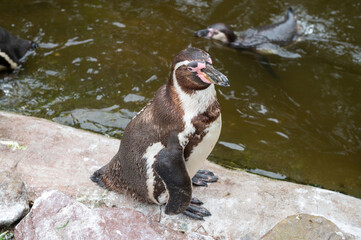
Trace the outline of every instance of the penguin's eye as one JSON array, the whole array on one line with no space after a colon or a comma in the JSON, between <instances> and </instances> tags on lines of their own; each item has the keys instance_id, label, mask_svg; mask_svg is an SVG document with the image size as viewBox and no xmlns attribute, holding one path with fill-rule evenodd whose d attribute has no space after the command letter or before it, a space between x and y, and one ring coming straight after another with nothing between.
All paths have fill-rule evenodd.
<instances>
[{"instance_id":1,"label":"penguin's eye","mask_svg":"<svg viewBox=\"0 0 361 240\"><path fill-rule=\"evenodd\" d=\"M194 61L189 63L188 62L187 69L187 70L192 72L197 71L194 69L198 67L198 62Z\"/></svg>"}]
</instances>

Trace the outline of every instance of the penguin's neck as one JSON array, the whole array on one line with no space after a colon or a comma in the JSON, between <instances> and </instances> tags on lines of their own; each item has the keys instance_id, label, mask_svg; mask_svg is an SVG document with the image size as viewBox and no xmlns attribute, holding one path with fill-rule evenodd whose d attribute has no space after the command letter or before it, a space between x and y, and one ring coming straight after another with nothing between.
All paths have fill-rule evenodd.
<instances>
[{"instance_id":1,"label":"penguin's neck","mask_svg":"<svg viewBox=\"0 0 361 240\"><path fill-rule=\"evenodd\" d=\"M172 75L172 80L173 80L169 86L172 90L171 92L177 95L179 102L180 107L184 113L183 117L184 127L184 131L180 132L178 136L180 144L184 147L188 142L188 137L195 132L195 128L192 122L192 119L200 114L204 113L208 109L210 105L217 101L215 88L213 84L204 89L200 90L188 91L187 92L182 89L175 75L175 70Z\"/></svg>"},{"instance_id":2,"label":"penguin's neck","mask_svg":"<svg viewBox=\"0 0 361 240\"><path fill-rule=\"evenodd\" d=\"M172 90L171 93L176 94L179 101L180 107L184 110L185 114L193 117L203 113L207 110L209 106L217 100L215 88L213 84L204 89L200 90L188 91L184 91L173 74L173 83L169 86Z\"/></svg>"}]
</instances>

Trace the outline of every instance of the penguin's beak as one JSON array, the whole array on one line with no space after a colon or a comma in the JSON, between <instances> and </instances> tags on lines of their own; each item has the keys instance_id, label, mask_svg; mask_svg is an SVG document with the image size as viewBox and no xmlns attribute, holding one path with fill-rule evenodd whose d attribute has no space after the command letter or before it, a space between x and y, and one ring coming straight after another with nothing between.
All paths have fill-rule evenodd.
<instances>
[{"instance_id":1,"label":"penguin's beak","mask_svg":"<svg viewBox=\"0 0 361 240\"><path fill-rule=\"evenodd\" d=\"M206 68L202 69L201 72L201 73L205 79L214 84L215 84L226 87L230 86L230 84L228 78L223 74L214 68L211 64L207 64Z\"/></svg>"},{"instance_id":2,"label":"penguin's beak","mask_svg":"<svg viewBox=\"0 0 361 240\"><path fill-rule=\"evenodd\" d=\"M194 36L197 37L209 38L212 37L212 33L208 30L210 29L205 29L201 30L194 32Z\"/></svg>"}]
</instances>

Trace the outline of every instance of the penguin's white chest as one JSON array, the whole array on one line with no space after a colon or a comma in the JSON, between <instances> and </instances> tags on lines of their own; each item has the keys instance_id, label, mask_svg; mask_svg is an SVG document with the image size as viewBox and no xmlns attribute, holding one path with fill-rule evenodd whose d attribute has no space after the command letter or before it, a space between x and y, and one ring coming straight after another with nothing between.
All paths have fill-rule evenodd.
<instances>
[{"instance_id":1,"label":"penguin's white chest","mask_svg":"<svg viewBox=\"0 0 361 240\"><path fill-rule=\"evenodd\" d=\"M192 178L195 174L203 165L205 161L209 155L212 151L220 135L221 129L221 114L215 121L210 124L208 128L205 129L206 134L200 142L195 146L193 148L188 159L188 161L186 161L186 166L189 176Z\"/></svg>"},{"instance_id":2,"label":"penguin's white chest","mask_svg":"<svg viewBox=\"0 0 361 240\"><path fill-rule=\"evenodd\" d=\"M180 100L184 114L183 118L184 126L184 130L178 134L179 143L183 148L187 147L190 138L195 137L202 137L193 135L197 132L195 127L191 121L200 114L205 113L216 100L216 92L213 84L203 90L196 91L192 94L188 94L182 90L175 75L175 71L173 71L173 76L174 86ZM202 167L206 159L213 149L219 137L221 129L221 114L217 119L209 124L207 128L204 131L205 134L199 143L192 148L189 156L186 162L186 167L190 178L192 178L197 171ZM184 64L183 62L176 64L175 69Z\"/></svg>"}]
</instances>

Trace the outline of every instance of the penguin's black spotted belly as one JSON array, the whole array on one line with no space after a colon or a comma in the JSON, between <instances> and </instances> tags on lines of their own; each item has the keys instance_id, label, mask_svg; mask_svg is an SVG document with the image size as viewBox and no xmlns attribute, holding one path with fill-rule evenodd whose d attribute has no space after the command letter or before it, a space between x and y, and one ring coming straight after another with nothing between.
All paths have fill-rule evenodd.
<instances>
[{"instance_id":1,"label":"penguin's black spotted belly","mask_svg":"<svg viewBox=\"0 0 361 240\"><path fill-rule=\"evenodd\" d=\"M196 131L194 133L189 139L189 141L184 151L185 158L188 171L192 177L204 163L196 159L206 159L214 147L219 137L221 128L221 117L220 106L217 100L212 105L210 105L206 111L192 119L191 123L195 127Z\"/></svg>"}]
</instances>

